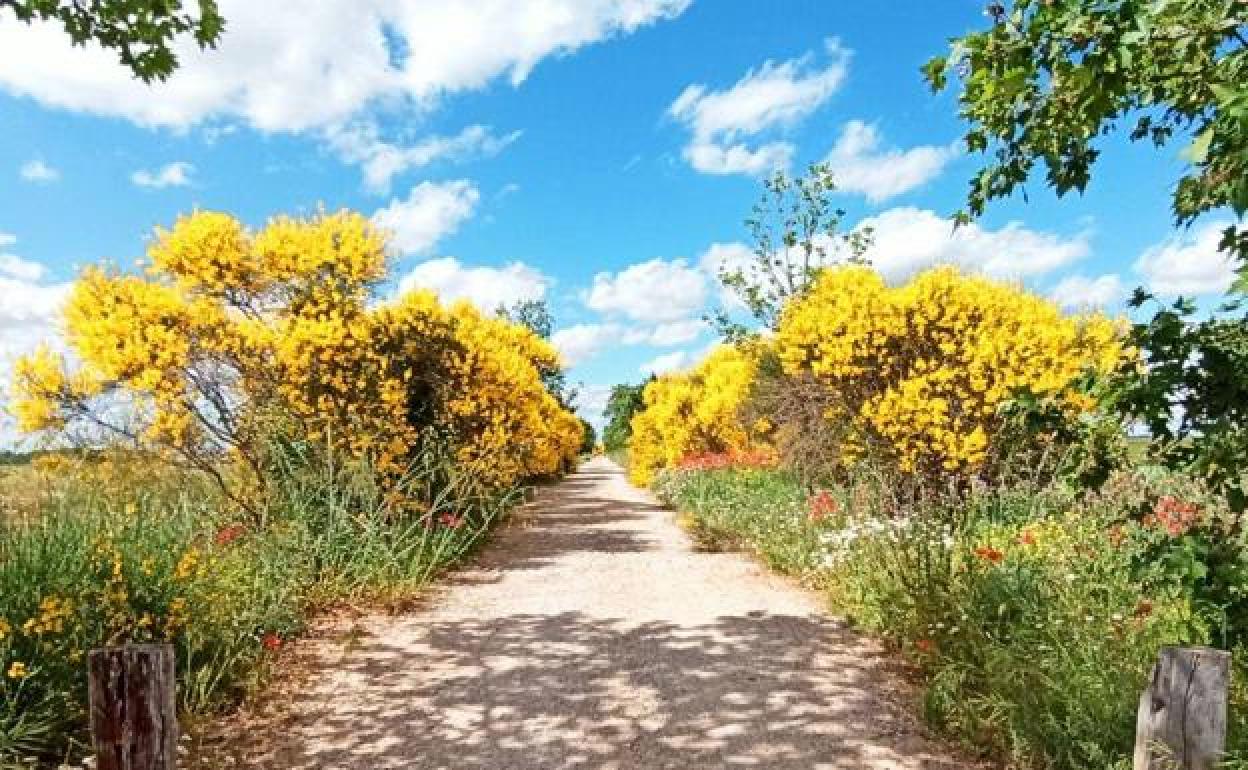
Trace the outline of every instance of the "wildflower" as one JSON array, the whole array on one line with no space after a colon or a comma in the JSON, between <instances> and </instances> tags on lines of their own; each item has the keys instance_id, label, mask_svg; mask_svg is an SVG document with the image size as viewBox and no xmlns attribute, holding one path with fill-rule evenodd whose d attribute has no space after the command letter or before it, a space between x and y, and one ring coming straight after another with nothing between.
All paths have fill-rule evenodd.
<instances>
[{"instance_id":1,"label":"wildflower","mask_svg":"<svg viewBox=\"0 0 1248 770\"><path fill-rule=\"evenodd\" d=\"M0 617L0 642L12 632L12 627L5 618Z\"/></svg>"},{"instance_id":2,"label":"wildflower","mask_svg":"<svg viewBox=\"0 0 1248 770\"><path fill-rule=\"evenodd\" d=\"M1162 529L1171 537L1179 537L1199 523L1200 513L1199 506L1194 503L1183 501L1171 495L1164 495L1158 499L1154 506L1152 513L1145 516L1143 522L1146 527Z\"/></svg>"},{"instance_id":3,"label":"wildflower","mask_svg":"<svg viewBox=\"0 0 1248 770\"><path fill-rule=\"evenodd\" d=\"M214 544L220 547L226 546L232 543L242 536L245 532L245 527L240 524L231 524L218 531L214 538Z\"/></svg>"},{"instance_id":4,"label":"wildflower","mask_svg":"<svg viewBox=\"0 0 1248 770\"><path fill-rule=\"evenodd\" d=\"M462 525L463 521L462 517L453 514L449 512L444 512L439 517L439 521L442 525L452 529L457 529Z\"/></svg>"},{"instance_id":5,"label":"wildflower","mask_svg":"<svg viewBox=\"0 0 1248 770\"><path fill-rule=\"evenodd\" d=\"M814 495L809 501L807 519L812 522L818 522L824 520L827 516L836 514L839 509L839 502L826 490L821 490L818 494Z\"/></svg>"},{"instance_id":6,"label":"wildflower","mask_svg":"<svg viewBox=\"0 0 1248 770\"><path fill-rule=\"evenodd\" d=\"M14 661L7 670L7 677L14 680L22 680L29 676L29 671L25 663L18 661Z\"/></svg>"},{"instance_id":7,"label":"wildflower","mask_svg":"<svg viewBox=\"0 0 1248 770\"><path fill-rule=\"evenodd\" d=\"M270 651L276 651L281 648L283 641L281 637L277 634L272 632L264 634L261 640L261 644L264 649Z\"/></svg>"},{"instance_id":8,"label":"wildflower","mask_svg":"<svg viewBox=\"0 0 1248 770\"><path fill-rule=\"evenodd\" d=\"M1024 529L1017 538L1017 542L1021 545L1026 546L1034 546L1036 543L1036 539L1034 533L1029 529Z\"/></svg>"},{"instance_id":9,"label":"wildflower","mask_svg":"<svg viewBox=\"0 0 1248 770\"><path fill-rule=\"evenodd\" d=\"M925 654L930 654L934 652L935 648L935 643L932 639L926 638L920 638L914 642L916 649Z\"/></svg>"},{"instance_id":10,"label":"wildflower","mask_svg":"<svg viewBox=\"0 0 1248 770\"><path fill-rule=\"evenodd\" d=\"M194 572L196 567L198 566L199 558L197 549L191 548L186 551L179 561L175 569L174 576L176 580L187 580Z\"/></svg>"},{"instance_id":11,"label":"wildflower","mask_svg":"<svg viewBox=\"0 0 1248 770\"><path fill-rule=\"evenodd\" d=\"M1004 553L996 548L989 546L980 546L974 549L975 555L984 560L994 564L999 564L1004 558Z\"/></svg>"}]
</instances>

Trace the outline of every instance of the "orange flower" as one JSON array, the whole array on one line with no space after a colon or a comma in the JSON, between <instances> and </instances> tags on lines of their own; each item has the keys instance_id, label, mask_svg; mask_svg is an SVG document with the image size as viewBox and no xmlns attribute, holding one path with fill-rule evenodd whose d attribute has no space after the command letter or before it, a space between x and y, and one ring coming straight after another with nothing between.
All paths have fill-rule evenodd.
<instances>
[{"instance_id":1,"label":"orange flower","mask_svg":"<svg viewBox=\"0 0 1248 770\"><path fill-rule=\"evenodd\" d=\"M1018 543L1025 546L1034 546L1036 543L1036 539L1031 530L1024 530L1017 538Z\"/></svg>"},{"instance_id":2,"label":"orange flower","mask_svg":"<svg viewBox=\"0 0 1248 770\"><path fill-rule=\"evenodd\" d=\"M827 490L821 490L817 495L813 495L809 502L809 507L807 517L810 522L818 522L838 512L840 507L839 503Z\"/></svg>"},{"instance_id":3,"label":"orange flower","mask_svg":"<svg viewBox=\"0 0 1248 770\"><path fill-rule=\"evenodd\" d=\"M273 632L270 632L263 635L261 642L262 647L269 651L277 651L283 644L282 638L277 634Z\"/></svg>"},{"instance_id":4,"label":"orange flower","mask_svg":"<svg viewBox=\"0 0 1248 770\"><path fill-rule=\"evenodd\" d=\"M1001 551L990 546L980 546L975 549L974 553L980 558L993 564L999 564L1004 558L1005 554Z\"/></svg>"},{"instance_id":5,"label":"orange flower","mask_svg":"<svg viewBox=\"0 0 1248 770\"><path fill-rule=\"evenodd\" d=\"M921 638L914 642L915 647L921 652L925 654L930 654L934 652L936 647L935 643L933 640L926 638Z\"/></svg>"}]
</instances>

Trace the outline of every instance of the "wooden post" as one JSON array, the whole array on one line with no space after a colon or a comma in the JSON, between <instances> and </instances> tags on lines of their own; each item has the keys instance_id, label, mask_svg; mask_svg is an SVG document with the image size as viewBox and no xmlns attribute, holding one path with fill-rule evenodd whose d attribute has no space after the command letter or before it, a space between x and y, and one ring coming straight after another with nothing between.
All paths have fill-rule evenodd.
<instances>
[{"instance_id":1,"label":"wooden post","mask_svg":"<svg viewBox=\"0 0 1248 770\"><path fill-rule=\"evenodd\" d=\"M1134 770L1211 770L1221 758L1225 747L1227 706L1230 660L1230 652L1206 648L1165 647L1161 651L1149 684L1140 697L1134 758Z\"/></svg>"},{"instance_id":2,"label":"wooden post","mask_svg":"<svg viewBox=\"0 0 1248 770\"><path fill-rule=\"evenodd\" d=\"M91 651L88 657L89 716L97 770L175 770L178 735L175 693L175 659L173 647L166 643L105 648Z\"/></svg>"}]
</instances>

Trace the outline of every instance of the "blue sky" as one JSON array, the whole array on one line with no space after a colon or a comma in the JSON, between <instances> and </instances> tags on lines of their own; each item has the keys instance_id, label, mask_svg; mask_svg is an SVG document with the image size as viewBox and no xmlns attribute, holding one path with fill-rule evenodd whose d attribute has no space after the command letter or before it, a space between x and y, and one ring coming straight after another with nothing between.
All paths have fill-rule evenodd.
<instances>
[{"instance_id":1,"label":"blue sky","mask_svg":"<svg viewBox=\"0 0 1248 770\"><path fill-rule=\"evenodd\" d=\"M1145 283L1159 292L1216 295L1229 283L1230 268L1215 251L1218 215L1178 234L1168 215L1169 191L1184 167L1177 153L1111 139L1088 193L1058 201L1039 184L1028 189L1030 199L1001 202L977 225L951 237L948 217L958 208L975 163L956 144L963 131L952 94L931 95L917 69L951 37L986 24L978 0L849 4L812 0L327 0L318 3L221 1L230 28L218 51L185 53L182 68L168 83L142 87L99 49L71 49L57 28L23 25L0 11L0 354L0 383L12 357L55 334L55 309L77 267L106 259L129 266L153 229L196 207L229 211L255 226L274 214L350 207L372 215L395 233L396 286L425 285L493 307L500 300L544 296L558 319L557 344L565 351L592 414L610 384L693 361L714 339L697 320L718 301L714 265L747 249L744 220L768 170L828 159L839 176L848 223L875 226L877 266L895 280L936 261L1020 281L1073 307L1096 304L1116 311L1129 288Z\"/></svg>"}]
</instances>

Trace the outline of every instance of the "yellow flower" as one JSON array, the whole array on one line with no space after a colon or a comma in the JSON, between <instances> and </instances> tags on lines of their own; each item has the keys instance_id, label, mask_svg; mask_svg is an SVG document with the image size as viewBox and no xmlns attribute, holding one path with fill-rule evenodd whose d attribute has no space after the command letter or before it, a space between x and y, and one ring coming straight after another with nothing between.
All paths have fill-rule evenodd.
<instances>
[{"instance_id":1,"label":"yellow flower","mask_svg":"<svg viewBox=\"0 0 1248 770\"><path fill-rule=\"evenodd\" d=\"M26 665L19 661L15 661L9 666L7 673L8 678L16 680L20 680L29 676L29 671Z\"/></svg>"}]
</instances>

